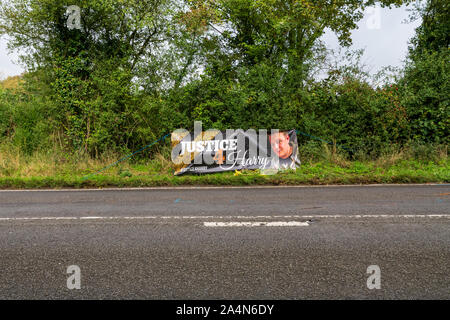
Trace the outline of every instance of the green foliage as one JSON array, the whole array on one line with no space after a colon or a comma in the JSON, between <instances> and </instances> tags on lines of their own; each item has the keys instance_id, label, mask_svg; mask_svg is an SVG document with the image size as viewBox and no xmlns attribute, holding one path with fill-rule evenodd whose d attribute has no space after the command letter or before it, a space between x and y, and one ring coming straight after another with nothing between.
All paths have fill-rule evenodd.
<instances>
[{"instance_id":1,"label":"green foliage","mask_svg":"<svg viewBox=\"0 0 450 320\"><path fill-rule=\"evenodd\" d=\"M0 140L6 142L10 143L18 147L23 153L30 154L36 150L44 150L52 144L49 137L53 132L54 128L51 120L50 107L51 102L39 96L27 95L22 92L13 92L9 90L0 89Z\"/></svg>"},{"instance_id":2,"label":"green foliage","mask_svg":"<svg viewBox=\"0 0 450 320\"><path fill-rule=\"evenodd\" d=\"M444 0L429 0L424 2L416 2L415 10L411 16L411 20L414 20L420 17L422 21L421 25L416 29L416 33L411 41L411 45L409 48L409 58L414 61L421 59L421 55L428 52L438 52L444 49L448 49L450 44L450 24L448 23L450 16L450 5L448 1Z\"/></svg>"},{"instance_id":3,"label":"green foliage","mask_svg":"<svg viewBox=\"0 0 450 320\"><path fill-rule=\"evenodd\" d=\"M449 143L450 131L450 54L449 50L450 40L450 4L443 0L428 0L424 6L417 8L417 14L422 18L422 25L417 28L415 37L411 41L408 60L404 72L404 76L400 81L400 85L404 88L403 97L403 102L407 110L408 116L411 122L411 129L413 138L427 142Z\"/></svg>"},{"instance_id":4,"label":"green foliage","mask_svg":"<svg viewBox=\"0 0 450 320\"><path fill-rule=\"evenodd\" d=\"M344 57L345 64L332 64L330 56L319 39L327 27L336 33L342 45L349 46L351 32L362 17L364 9L375 2L371 0L288 0L190 0L182 1L170 0L120 1L13 0L0 3L0 35L9 35L9 49L27 52L22 58L28 69L22 90L0 90L0 141L14 144L27 153L55 145L72 155L98 158L104 153L126 153L139 148L178 128L192 129L195 120L202 120L204 129L251 128L296 129L344 147L345 156L374 158L393 148L403 146L411 141L447 144L449 135L449 98L448 3L442 0L429 0L426 6L417 10L424 22L412 42L409 59L401 78L392 83L377 87L372 83L357 59L350 55ZM69 4L81 7L82 29L68 30L66 9ZM313 155L315 151L310 136L300 136L299 140ZM400 5L411 1L383 0L382 6ZM323 74L320 81L316 75Z\"/></svg>"},{"instance_id":5,"label":"green foliage","mask_svg":"<svg viewBox=\"0 0 450 320\"><path fill-rule=\"evenodd\" d=\"M137 84L133 80L144 71L148 62L157 60L156 50L164 45L164 39L169 32L170 9L166 0L123 1L98 0L94 1L38 0L15 0L0 4L0 34L8 34L11 39L8 46L12 49L33 49L23 59L31 73L36 73L39 82L48 89L45 93L54 103L53 114L59 128L63 130L65 147L79 153L94 155L110 150L127 150L142 142L136 139L135 128L138 123L132 121L132 115L140 105L143 96L137 93ZM81 9L82 29L68 30L66 9L70 5L78 5Z\"/></svg>"},{"instance_id":6,"label":"green foliage","mask_svg":"<svg viewBox=\"0 0 450 320\"><path fill-rule=\"evenodd\" d=\"M449 61L450 57L449 49L443 49L438 52L424 53L415 61L408 64L405 72L405 76L401 82L404 89L403 102L407 109L408 116L411 122L412 138L429 142L448 143L450 135L450 67Z\"/></svg>"}]
</instances>

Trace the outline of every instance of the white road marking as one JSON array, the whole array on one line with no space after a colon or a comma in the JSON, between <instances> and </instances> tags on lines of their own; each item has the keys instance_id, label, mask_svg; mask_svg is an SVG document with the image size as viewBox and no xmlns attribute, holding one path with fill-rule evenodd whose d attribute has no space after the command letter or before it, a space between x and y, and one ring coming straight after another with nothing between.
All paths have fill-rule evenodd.
<instances>
[{"instance_id":1,"label":"white road marking","mask_svg":"<svg viewBox=\"0 0 450 320\"><path fill-rule=\"evenodd\" d=\"M205 222L203 223L205 227L264 227L290 227L309 226L309 222L288 221L290 222L275 221L277 222Z\"/></svg>"},{"instance_id":2,"label":"white road marking","mask_svg":"<svg viewBox=\"0 0 450 320\"><path fill-rule=\"evenodd\" d=\"M396 219L400 218L405 219L411 219L418 218L422 219L445 218L450 219L450 214L436 214L422 215L417 215L287 215L283 216L279 215L244 216L82 216L76 217L72 216L62 217L64 216L34 217L0 217L0 221L37 221L41 220L45 221L52 220L155 220L159 219L164 220L191 220L216 219L225 220L248 219L252 220L261 219L343 219L363 219L367 218L380 219Z\"/></svg>"}]
</instances>

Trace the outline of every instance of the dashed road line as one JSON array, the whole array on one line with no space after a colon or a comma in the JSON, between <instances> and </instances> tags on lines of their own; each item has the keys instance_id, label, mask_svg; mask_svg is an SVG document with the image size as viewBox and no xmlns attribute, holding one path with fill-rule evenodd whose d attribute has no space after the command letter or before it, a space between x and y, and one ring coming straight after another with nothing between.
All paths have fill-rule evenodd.
<instances>
[{"instance_id":1,"label":"dashed road line","mask_svg":"<svg viewBox=\"0 0 450 320\"><path fill-rule=\"evenodd\" d=\"M425 215L421 214L413 215L388 215L384 214L373 215L368 214L364 215L270 215L248 216L166 216L77 216L69 216L65 217L61 216L33 217L0 217L0 221L32 221L67 220L125 220L190 220L217 219L222 220L226 219L231 220L240 220L275 219L367 219L431 219L439 218L450 219L450 214L433 214Z\"/></svg>"},{"instance_id":2,"label":"dashed road line","mask_svg":"<svg viewBox=\"0 0 450 320\"><path fill-rule=\"evenodd\" d=\"M202 224L206 227L292 227L309 226L309 222L290 221L286 222L278 221L274 221L270 222L205 222Z\"/></svg>"}]
</instances>

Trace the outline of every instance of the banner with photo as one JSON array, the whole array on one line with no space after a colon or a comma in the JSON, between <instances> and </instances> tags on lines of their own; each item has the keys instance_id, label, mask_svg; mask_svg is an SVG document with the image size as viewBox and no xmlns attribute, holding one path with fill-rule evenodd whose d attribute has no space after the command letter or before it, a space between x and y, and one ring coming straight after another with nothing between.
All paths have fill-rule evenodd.
<instances>
[{"instance_id":1,"label":"banner with photo","mask_svg":"<svg viewBox=\"0 0 450 320\"><path fill-rule=\"evenodd\" d=\"M208 130L193 134L186 130L178 130L172 133L172 160L175 165L175 175L190 173L200 174L247 169L260 169L262 174L273 174L280 170L290 169L295 170L300 166L296 129L286 131L274 130L232 130L228 129L224 132L216 130Z\"/></svg>"}]
</instances>

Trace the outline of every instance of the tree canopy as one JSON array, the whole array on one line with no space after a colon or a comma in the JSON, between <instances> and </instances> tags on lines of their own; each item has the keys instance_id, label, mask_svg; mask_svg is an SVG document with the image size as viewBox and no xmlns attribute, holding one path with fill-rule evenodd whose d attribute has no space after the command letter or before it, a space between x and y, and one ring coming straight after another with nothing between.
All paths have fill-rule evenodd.
<instances>
[{"instance_id":1,"label":"tree canopy","mask_svg":"<svg viewBox=\"0 0 450 320\"><path fill-rule=\"evenodd\" d=\"M384 7L402 6L414 0L95 0L7 0L0 3L0 35L8 37L10 49L20 52L27 71L24 83L28 91L30 114L40 114L35 120L20 116L34 130L43 130L41 134L30 134L21 140L28 144L44 136L57 137L61 148L94 156L112 150L133 150L179 127L190 128L195 120L204 120L204 126L223 130L227 128L261 128L298 129L370 152L380 152L382 146L414 139L437 142L448 141L448 101L449 93L448 78L449 4L443 0L428 0L425 6L415 9L423 21L411 43L408 60L402 73L393 84L375 87L368 83L360 65L352 60L352 53L344 57L344 65L336 65L327 69L330 54L320 39L326 30L334 31L343 47L351 45L351 33L363 17L365 9L377 3ZM20 97L0 96L0 113L0 135L12 135L10 128L19 126L2 119L14 119L14 109L3 108ZM70 25L72 5L80 8L79 28ZM315 79L317 70L327 71L324 79Z\"/></svg>"}]
</instances>

